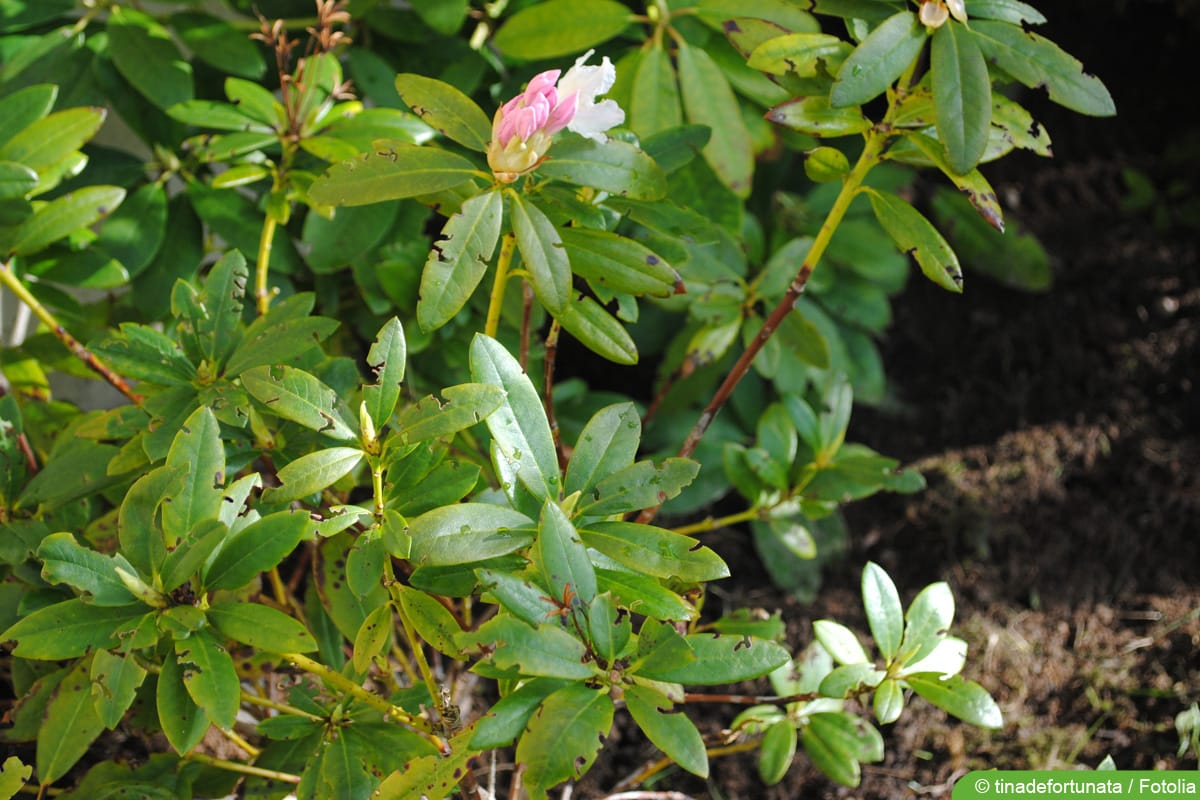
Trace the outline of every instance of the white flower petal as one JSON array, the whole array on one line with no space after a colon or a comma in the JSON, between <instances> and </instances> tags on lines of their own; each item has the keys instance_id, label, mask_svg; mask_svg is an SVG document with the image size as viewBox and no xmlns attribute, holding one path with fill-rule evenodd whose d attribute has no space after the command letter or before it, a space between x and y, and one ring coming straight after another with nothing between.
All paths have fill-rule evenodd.
<instances>
[{"instance_id":1,"label":"white flower petal","mask_svg":"<svg viewBox=\"0 0 1200 800\"><path fill-rule=\"evenodd\" d=\"M574 117L567 127L572 131L600 143L607 141L607 137L604 132L623 123L625 118L625 113L614 100L609 99L597 103L586 105L581 105Z\"/></svg>"}]
</instances>

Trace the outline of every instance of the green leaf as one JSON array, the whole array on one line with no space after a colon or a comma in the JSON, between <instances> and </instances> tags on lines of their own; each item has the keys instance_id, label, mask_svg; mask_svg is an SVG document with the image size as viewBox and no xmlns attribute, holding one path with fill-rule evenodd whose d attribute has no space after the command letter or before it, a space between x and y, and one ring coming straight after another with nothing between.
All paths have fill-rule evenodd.
<instances>
[{"instance_id":1,"label":"green leaf","mask_svg":"<svg viewBox=\"0 0 1200 800\"><path fill-rule=\"evenodd\" d=\"M105 727L94 703L89 701L91 686L88 658L76 664L57 687L46 709L44 721L39 729L36 758L36 767L40 784L45 787L63 777L86 752Z\"/></svg>"},{"instance_id":2,"label":"green leaf","mask_svg":"<svg viewBox=\"0 0 1200 800\"><path fill-rule=\"evenodd\" d=\"M961 175L970 172L981 159L988 142L992 117L991 84L983 55L967 28L953 19L939 28L932 37L931 56L932 85L937 118L938 137L945 146L949 163L954 173Z\"/></svg>"},{"instance_id":3,"label":"green leaf","mask_svg":"<svg viewBox=\"0 0 1200 800\"><path fill-rule=\"evenodd\" d=\"M282 126L285 122L283 105L274 97L273 93L257 82L245 80L235 77L230 77L225 80L224 87L226 96L242 113L272 129Z\"/></svg>"},{"instance_id":4,"label":"green leaf","mask_svg":"<svg viewBox=\"0 0 1200 800\"><path fill-rule=\"evenodd\" d=\"M210 724L209 719L192 698L183 682L183 670L174 657L166 657L157 681L156 702L160 725L168 741L177 753L184 754L191 750L202 739Z\"/></svg>"},{"instance_id":5,"label":"green leaf","mask_svg":"<svg viewBox=\"0 0 1200 800\"><path fill-rule=\"evenodd\" d=\"M634 511L655 506L675 497L695 479L700 467L698 462L682 458L667 458L657 465L648 460L640 461L601 480L581 498L577 507L577 513L581 515L598 516Z\"/></svg>"},{"instance_id":6,"label":"green leaf","mask_svg":"<svg viewBox=\"0 0 1200 800\"><path fill-rule=\"evenodd\" d=\"M497 191L489 191L466 200L459 211L451 215L442 231L442 238L436 242L430 252L421 275L420 294L417 306L417 320L423 330L434 330L452 319L462 309L484 276L500 235L503 204L502 194Z\"/></svg>"},{"instance_id":7,"label":"green leaf","mask_svg":"<svg viewBox=\"0 0 1200 800\"><path fill-rule=\"evenodd\" d=\"M9 800L20 792L32 775L32 766L24 765L18 756L8 756L0 767L0 800Z\"/></svg>"},{"instance_id":8,"label":"green leaf","mask_svg":"<svg viewBox=\"0 0 1200 800\"><path fill-rule=\"evenodd\" d=\"M591 688L582 683L573 683L550 695L531 719L517 746L517 761L525 765L524 780L527 786L542 790L582 775L589 769L612 725L614 708L606 688Z\"/></svg>"},{"instance_id":9,"label":"green leaf","mask_svg":"<svg viewBox=\"0 0 1200 800\"><path fill-rule=\"evenodd\" d=\"M655 160L664 172L671 173L691 163L711 138L711 129L704 125L684 124L660 132L644 140L641 145L643 150Z\"/></svg>"},{"instance_id":10,"label":"green leaf","mask_svg":"<svg viewBox=\"0 0 1200 800\"><path fill-rule=\"evenodd\" d=\"M873 687L878 685L886 675L884 671L875 669L873 663L865 661L844 664L830 671L821 681L819 685L819 693L823 696L834 698L844 698L857 691L862 687Z\"/></svg>"},{"instance_id":11,"label":"green leaf","mask_svg":"<svg viewBox=\"0 0 1200 800\"><path fill-rule=\"evenodd\" d=\"M765 675L791 660L788 651L774 643L748 637L724 636L709 634L695 634L685 637L697 660L673 669L649 670L642 668L639 674L656 680L687 684L710 685L733 683Z\"/></svg>"},{"instance_id":12,"label":"green leaf","mask_svg":"<svg viewBox=\"0 0 1200 800\"><path fill-rule=\"evenodd\" d=\"M475 571L482 591L488 593L508 612L533 627L556 618L560 611L558 600L550 597L551 592L538 582L539 576L528 570L513 573L495 569L480 568Z\"/></svg>"},{"instance_id":13,"label":"green leaf","mask_svg":"<svg viewBox=\"0 0 1200 800\"><path fill-rule=\"evenodd\" d=\"M1015 24L1042 24L1046 22L1046 18L1036 9L1018 0L967 0L966 7L969 18L993 19Z\"/></svg>"},{"instance_id":14,"label":"green leaf","mask_svg":"<svg viewBox=\"0 0 1200 800\"><path fill-rule=\"evenodd\" d=\"M78 230L92 225L112 212L124 199L125 191L119 187L107 186L88 186L56 199L37 209L34 214L19 225L13 233L10 255L28 255L39 252L51 244Z\"/></svg>"},{"instance_id":15,"label":"green leaf","mask_svg":"<svg viewBox=\"0 0 1200 800\"><path fill-rule=\"evenodd\" d=\"M957 676L942 678L934 672L914 675L906 675L904 680L918 695L957 718L980 727L995 729L1003 727L1003 716L1001 710L987 691L980 685Z\"/></svg>"},{"instance_id":16,"label":"green leaf","mask_svg":"<svg viewBox=\"0 0 1200 800\"><path fill-rule=\"evenodd\" d=\"M364 256L380 243L394 224L397 214L397 203L389 202L335 209L331 220L319 214L310 214L306 217L302 234L302 242L308 246L306 261L314 273L325 274L332 273ZM356 150L349 157L357 156Z\"/></svg>"},{"instance_id":17,"label":"green leaf","mask_svg":"<svg viewBox=\"0 0 1200 800\"><path fill-rule=\"evenodd\" d=\"M89 649L105 649L116 647L121 641L120 634L133 628L147 613L146 607L140 604L115 607L102 607L85 604L81 599L72 599L41 608L24 617L1 634L0 641L17 640L17 646L11 650L12 655L22 658L40 660L59 660L83 656Z\"/></svg>"},{"instance_id":18,"label":"green leaf","mask_svg":"<svg viewBox=\"0 0 1200 800\"><path fill-rule=\"evenodd\" d=\"M337 440L351 442L357 440L357 434L345 420L338 407L339 398L337 393L308 372L287 366L260 366L241 373L241 382L248 393L265 405L275 415L295 422Z\"/></svg>"},{"instance_id":19,"label":"green leaf","mask_svg":"<svg viewBox=\"0 0 1200 800\"><path fill-rule=\"evenodd\" d=\"M567 308L571 295L571 269L567 254L557 229L551 221L538 207L516 192L511 193L510 219L519 252L530 274L530 282L537 297L544 307L553 314L560 314Z\"/></svg>"},{"instance_id":20,"label":"green leaf","mask_svg":"<svg viewBox=\"0 0 1200 800\"><path fill-rule=\"evenodd\" d=\"M295 459L278 472L277 476L282 486L269 487L263 494L264 503L287 503L307 497L333 485L351 473L360 463L364 454L358 447L325 447L325 450L317 450Z\"/></svg>"},{"instance_id":21,"label":"green leaf","mask_svg":"<svg viewBox=\"0 0 1200 800\"><path fill-rule=\"evenodd\" d=\"M752 68L778 76L791 72L800 77L816 77L823 63L832 72L845 59L850 50L846 42L835 36L816 32L798 32L772 38L761 43L750 53L747 63Z\"/></svg>"},{"instance_id":22,"label":"green leaf","mask_svg":"<svg viewBox=\"0 0 1200 800\"><path fill-rule=\"evenodd\" d=\"M845 665L864 663L869 663L870 659L855 635L850 629L841 624L831 620L824 619L813 622L814 634L816 638L837 663Z\"/></svg>"},{"instance_id":23,"label":"green leaf","mask_svg":"<svg viewBox=\"0 0 1200 800\"><path fill-rule=\"evenodd\" d=\"M463 631L452 613L439 601L424 591L401 585L397 587L399 601L403 613L421 640L440 652L453 658L462 658L461 651L456 643L456 639Z\"/></svg>"},{"instance_id":24,"label":"green leaf","mask_svg":"<svg viewBox=\"0 0 1200 800\"><path fill-rule=\"evenodd\" d=\"M225 602L210 607L206 613L207 619L214 629L223 635L236 641L270 653L309 652L317 649L316 640L302 623L278 610L261 604L240 602Z\"/></svg>"},{"instance_id":25,"label":"green leaf","mask_svg":"<svg viewBox=\"0 0 1200 800\"><path fill-rule=\"evenodd\" d=\"M641 421L636 407L630 402L607 406L596 412L588 422L580 434L566 471L564 490L568 495L591 488L600 480L631 465L637 453L641 437Z\"/></svg>"},{"instance_id":26,"label":"green leaf","mask_svg":"<svg viewBox=\"0 0 1200 800\"><path fill-rule=\"evenodd\" d=\"M862 114L861 109L856 106L844 108L832 108L825 97L803 97L777 105L767 112L766 119L775 122L798 132L820 137L831 137L844 136L862 132L870 128L873 123Z\"/></svg>"},{"instance_id":27,"label":"green leaf","mask_svg":"<svg viewBox=\"0 0 1200 800\"><path fill-rule=\"evenodd\" d=\"M548 501L543 505L533 557L554 597L559 598L567 597L568 588L581 604L589 604L596 597L597 587L595 572L583 541L567 516L555 502Z\"/></svg>"},{"instance_id":28,"label":"green leaf","mask_svg":"<svg viewBox=\"0 0 1200 800\"><path fill-rule=\"evenodd\" d=\"M936 191L931 204L939 228L943 229L965 261L969 262L976 271L985 273L1002 284L1027 292L1044 292L1052 286L1053 276L1046 250L1034 236L1019 229L1010 229L1002 235L983 219L964 194L945 189Z\"/></svg>"},{"instance_id":29,"label":"green leaf","mask_svg":"<svg viewBox=\"0 0 1200 800\"><path fill-rule=\"evenodd\" d=\"M602 306L590 297L582 296L571 300L567 308L557 315L562 327L592 351L615 363L626 365L637 364L638 356L635 342L619 321Z\"/></svg>"},{"instance_id":30,"label":"green leaf","mask_svg":"<svg viewBox=\"0 0 1200 800\"><path fill-rule=\"evenodd\" d=\"M430 194L457 186L471 179L477 171L473 164L462 156L432 147L419 147L399 141L380 140L372 151L332 167L314 182L309 190L309 197L318 204L332 206L354 206Z\"/></svg>"},{"instance_id":31,"label":"green leaf","mask_svg":"<svg viewBox=\"0 0 1200 800\"><path fill-rule=\"evenodd\" d=\"M1000 233L1004 232L1003 214L995 191L978 169L972 169L965 174L960 174L951 166L941 148L935 140L916 132L906 132L902 134L907 142L912 144L947 176L963 194L983 219Z\"/></svg>"},{"instance_id":32,"label":"green leaf","mask_svg":"<svg viewBox=\"0 0 1200 800\"><path fill-rule=\"evenodd\" d=\"M114 446L95 442L77 441L67 446L50 461L30 480L15 503L16 507L31 508L40 506L45 510L56 509L73 500L93 495L121 481L122 476L110 476L106 469L118 452Z\"/></svg>"},{"instance_id":33,"label":"green leaf","mask_svg":"<svg viewBox=\"0 0 1200 800\"><path fill-rule=\"evenodd\" d=\"M861 580L863 600L869 626L877 646L885 660L890 661L898 651L903 637L904 629L903 611L897 590L891 579L883 568L873 562L868 562L863 571Z\"/></svg>"},{"instance_id":34,"label":"green leaf","mask_svg":"<svg viewBox=\"0 0 1200 800\"><path fill-rule=\"evenodd\" d=\"M627 708L634 720L652 743L684 769L702 778L708 777L709 767L705 745L699 732L687 716L681 712L672 713L672 701L659 692L642 686L629 685L624 688L624 697Z\"/></svg>"},{"instance_id":35,"label":"green leaf","mask_svg":"<svg viewBox=\"0 0 1200 800\"><path fill-rule=\"evenodd\" d=\"M32 120L25 126L17 131L0 146L0 160L20 163L42 174L78 150L95 135L102 125L107 113L105 109L97 107L78 107L64 110Z\"/></svg>"},{"instance_id":36,"label":"green leaf","mask_svg":"<svg viewBox=\"0 0 1200 800\"><path fill-rule=\"evenodd\" d=\"M166 466L187 470L187 475L179 492L162 507L162 525L167 544L171 546L201 520L216 517L222 502L222 487L226 465L224 447L220 438L219 423L209 408L202 406L190 415L176 436L167 455Z\"/></svg>"},{"instance_id":37,"label":"green leaf","mask_svg":"<svg viewBox=\"0 0 1200 800\"><path fill-rule=\"evenodd\" d=\"M596 568L598 587L600 592L611 592L621 606L651 618L661 620L689 620L698 617L696 609L675 593L661 585L658 580L637 573Z\"/></svg>"},{"instance_id":38,"label":"green leaf","mask_svg":"<svg viewBox=\"0 0 1200 800\"><path fill-rule=\"evenodd\" d=\"M24 165L10 161L0 161L0 200L8 200L22 198L31 191L38 183L37 173L31 168Z\"/></svg>"},{"instance_id":39,"label":"green leaf","mask_svg":"<svg viewBox=\"0 0 1200 800\"><path fill-rule=\"evenodd\" d=\"M203 313L194 323L195 334L199 337L201 349L214 365L221 363L236 346L250 343L240 341L242 301L248 276L248 270L245 259L239 251L233 250L224 254L210 270L198 299Z\"/></svg>"},{"instance_id":40,"label":"green leaf","mask_svg":"<svg viewBox=\"0 0 1200 800\"><path fill-rule=\"evenodd\" d=\"M369 414L377 429L382 428L389 420L399 398L406 365L407 347L402 325L396 317L392 317L381 328L368 353L367 363L377 378L376 384L363 387L363 398Z\"/></svg>"},{"instance_id":41,"label":"green leaf","mask_svg":"<svg viewBox=\"0 0 1200 800\"><path fill-rule=\"evenodd\" d=\"M116 7L108 20L109 52L118 71L139 92L160 109L165 110L178 103L191 100L194 95L191 65L179 51L167 30L147 14L124 7Z\"/></svg>"},{"instance_id":42,"label":"green leaf","mask_svg":"<svg viewBox=\"0 0 1200 800\"><path fill-rule=\"evenodd\" d=\"M587 611L587 635L594 651L604 665L613 665L619 657L625 654L632 634L632 624L628 615L618 608L611 593L596 594Z\"/></svg>"},{"instance_id":43,"label":"green leaf","mask_svg":"<svg viewBox=\"0 0 1200 800\"><path fill-rule=\"evenodd\" d=\"M612 0L550 0L524 9L507 21L493 39L494 46L509 57L526 60L548 59L584 51L621 33L632 20L632 14L628 8Z\"/></svg>"},{"instance_id":44,"label":"green leaf","mask_svg":"<svg viewBox=\"0 0 1200 800\"><path fill-rule=\"evenodd\" d=\"M538 169L538 174L578 185L587 186L619 196L643 200L658 200L665 196L667 189L666 176L656 162L646 153L629 143L614 139L601 143L579 135L557 141L549 157Z\"/></svg>"},{"instance_id":45,"label":"green leaf","mask_svg":"<svg viewBox=\"0 0 1200 800\"><path fill-rule=\"evenodd\" d=\"M148 326L126 322L120 324L120 333L110 330L106 338L91 345L92 351L119 374L127 378L153 383L162 386L176 386L189 385L196 376L195 368L182 351L178 344L164 334Z\"/></svg>"},{"instance_id":46,"label":"green leaf","mask_svg":"<svg viewBox=\"0 0 1200 800\"><path fill-rule=\"evenodd\" d=\"M743 198L749 196L754 167L752 140L743 120L738 102L723 73L705 50L681 44L678 51L678 67L684 107L690 122L708 126L712 132L711 138L702 151L703 156L724 185Z\"/></svg>"},{"instance_id":47,"label":"green leaf","mask_svg":"<svg viewBox=\"0 0 1200 800\"><path fill-rule=\"evenodd\" d=\"M171 107L167 112L169 117L185 124L201 128L229 131L251 131L269 133L272 129L267 125L246 115L237 106L218 101L197 99L180 103ZM213 178L213 186L229 186L223 174Z\"/></svg>"},{"instance_id":48,"label":"green leaf","mask_svg":"<svg viewBox=\"0 0 1200 800\"><path fill-rule=\"evenodd\" d=\"M406 407L396 415L395 426L400 442L411 445L428 439L445 437L477 424L502 405L505 398L503 390L491 384L471 383L447 387L441 391L440 396L430 395L412 405Z\"/></svg>"},{"instance_id":49,"label":"green leaf","mask_svg":"<svg viewBox=\"0 0 1200 800\"><path fill-rule=\"evenodd\" d=\"M355 591L347 579L346 568L356 538L349 535L338 535L322 541L318 547L319 563L316 587L325 610L343 636L354 641L360 632L365 621L371 613L388 601L388 591L379 580L367 589ZM328 664L328 658L322 650L323 657Z\"/></svg>"},{"instance_id":50,"label":"green leaf","mask_svg":"<svg viewBox=\"0 0 1200 800\"><path fill-rule=\"evenodd\" d=\"M758 763L759 775L767 785L774 785L780 782L792 765L798 742L797 730L790 720L785 719L768 727L763 736Z\"/></svg>"},{"instance_id":51,"label":"green leaf","mask_svg":"<svg viewBox=\"0 0 1200 800\"><path fill-rule=\"evenodd\" d=\"M188 470L182 468L165 466L151 471L133 483L121 504L118 519L119 540L121 551L138 571L147 576L157 571L166 553L165 545L158 521L158 510L167 498L175 496L181 489Z\"/></svg>"},{"instance_id":52,"label":"green leaf","mask_svg":"<svg viewBox=\"0 0 1200 800\"><path fill-rule=\"evenodd\" d=\"M479 106L456 87L439 80L412 73L401 73L395 77L395 87L404 103L427 124L454 141L475 151L486 152L491 136L491 122Z\"/></svg>"},{"instance_id":53,"label":"green leaf","mask_svg":"<svg viewBox=\"0 0 1200 800\"><path fill-rule=\"evenodd\" d=\"M536 678L521 684L519 688L503 697L489 709L487 713L477 724L470 742L471 749L476 751L509 746L525 728L530 718L548 696L570 684L566 679Z\"/></svg>"},{"instance_id":54,"label":"green leaf","mask_svg":"<svg viewBox=\"0 0 1200 800\"><path fill-rule=\"evenodd\" d=\"M516 551L528 545L532 540L533 520L509 508L482 503L464 503L436 508L409 521L409 534L412 539L410 560L414 563L437 566L470 563Z\"/></svg>"},{"instance_id":55,"label":"green leaf","mask_svg":"<svg viewBox=\"0 0 1200 800\"><path fill-rule=\"evenodd\" d=\"M937 582L926 587L914 598L907 611L905 619L905 633L899 656L906 663L915 663L929 655L946 637L954 616L955 604L952 592L946 582Z\"/></svg>"},{"instance_id":56,"label":"green leaf","mask_svg":"<svg viewBox=\"0 0 1200 800\"><path fill-rule=\"evenodd\" d=\"M474 730L469 726L450 740L450 752L447 756L427 755L411 760L400 770L392 773L380 786L373 796L373 800L407 800L418 797L430 800L443 800L455 792L461 781L464 770L468 769L468 760L477 753L469 744Z\"/></svg>"},{"instance_id":57,"label":"green leaf","mask_svg":"<svg viewBox=\"0 0 1200 800\"><path fill-rule=\"evenodd\" d=\"M638 242L610 232L577 227L559 229L562 242L568 250L572 270L595 287L628 294L667 297L676 292L682 281L677 272L654 252Z\"/></svg>"},{"instance_id":58,"label":"green leaf","mask_svg":"<svg viewBox=\"0 0 1200 800\"><path fill-rule=\"evenodd\" d=\"M170 25L196 57L223 72L251 79L259 79L266 70L266 62L259 46L248 37L227 22L211 15L197 12L185 12L172 15Z\"/></svg>"},{"instance_id":59,"label":"green leaf","mask_svg":"<svg viewBox=\"0 0 1200 800\"><path fill-rule=\"evenodd\" d=\"M880 724L891 724L898 719L903 710L904 704L904 692L898 681L890 679L885 679L876 687L872 702L873 711L877 720Z\"/></svg>"},{"instance_id":60,"label":"green leaf","mask_svg":"<svg viewBox=\"0 0 1200 800\"><path fill-rule=\"evenodd\" d=\"M628 125L640 138L645 139L659 132L679 126L683 121L676 75L670 59L660 40L656 39L648 50L642 52L633 81Z\"/></svg>"},{"instance_id":61,"label":"green leaf","mask_svg":"<svg viewBox=\"0 0 1200 800\"><path fill-rule=\"evenodd\" d=\"M121 556L106 556L78 544L73 534L65 531L44 538L38 550L37 557L43 561L42 578L52 584L66 583L79 591L84 601L94 606L125 606L137 601L116 573L118 567L133 571L128 562Z\"/></svg>"},{"instance_id":62,"label":"green leaf","mask_svg":"<svg viewBox=\"0 0 1200 800\"><path fill-rule=\"evenodd\" d=\"M277 566L302 540L311 535L312 522L307 511L298 510L278 512L259 519L233 534L209 564L203 576L203 585L208 590L240 588L263 572Z\"/></svg>"},{"instance_id":63,"label":"green leaf","mask_svg":"<svg viewBox=\"0 0 1200 800\"><path fill-rule=\"evenodd\" d=\"M1005 22L981 20L971 22L970 32L985 57L1028 88L1046 87L1051 101L1082 114L1097 116L1110 116L1116 113L1115 105L1108 91L1099 79L1084 72L1082 64L1048 39Z\"/></svg>"},{"instance_id":64,"label":"green leaf","mask_svg":"<svg viewBox=\"0 0 1200 800\"><path fill-rule=\"evenodd\" d=\"M490 652L489 658L498 668L519 670L522 675L580 680L586 680L597 676L599 669L589 657L585 645L557 624L545 623L534 628L511 616L502 614L485 623L475 631L461 636L458 643L467 652L484 648Z\"/></svg>"},{"instance_id":65,"label":"green leaf","mask_svg":"<svg viewBox=\"0 0 1200 800\"><path fill-rule=\"evenodd\" d=\"M831 90L829 101L834 108L860 105L882 94L913 62L924 46L927 31L912 11L902 11L886 19L867 36L841 66Z\"/></svg>"},{"instance_id":66,"label":"green leaf","mask_svg":"<svg viewBox=\"0 0 1200 800\"><path fill-rule=\"evenodd\" d=\"M666 579L675 579L688 583L699 583L728 577L729 569L722 559L711 549L700 545L695 539L658 527L626 522L592 522L579 532L585 544L617 562L646 575Z\"/></svg>"},{"instance_id":67,"label":"green leaf","mask_svg":"<svg viewBox=\"0 0 1200 800\"><path fill-rule=\"evenodd\" d=\"M156 571L160 578L163 592L171 592L196 575L214 552L229 536L229 527L219 519L206 519L199 522L181 538L157 567Z\"/></svg>"},{"instance_id":68,"label":"green leaf","mask_svg":"<svg viewBox=\"0 0 1200 800\"><path fill-rule=\"evenodd\" d=\"M472 341L470 352L470 367L473 380L498 386L506 392L506 402L486 418L487 426L504 459L512 466L522 484L539 499L558 499L560 481L557 454L541 400L532 383L519 364L498 341L478 333Z\"/></svg>"},{"instance_id":69,"label":"green leaf","mask_svg":"<svg viewBox=\"0 0 1200 800\"><path fill-rule=\"evenodd\" d=\"M860 761L881 761L883 754L883 740L878 731L864 721L840 712L823 712L812 716L801 732L801 741L806 752L817 767L836 782L852 787L858 786L861 779Z\"/></svg>"},{"instance_id":70,"label":"green leaf","mask_svg":"<svg viewBox=\"0 0 1200 800\"><path fill-rule=\"evenodd\" d=\"M364 673L368 671L373 660L387 651L391 644L393 632L393 606L389 603L384 603L368 614L357 631L353 643L353 663L355 670Z\"/></svg>"},{"instance_id":71,"label":"green leaf","mask_svg":"<svg viewBox=\"0 0 1200 800\"><path fill-rule=\"evenodd\" d=\"M5 95L0 102L0 153L7 145L7 141L33 123L49 114L53 108L58 95L58 85L43 83L28 86ZM79 148L73 146L67 153Z\"/></svg>"},{"instance_id":72,"label":"green leaf","mask_svg":"<svg viewBox=\"0 0 1200 800\"><path fill-rule=\"evenodd\" d=\"M235 376L253 367L286 362L314 347L333 333L340 324L335 320L322 317L303 317L288 320L256 330L251 325L244 338L230 356L225 368L225 375Z\"/></svg>"},{"instance_id":73,"label":"green leaf","mask_svg":"<svg viewBox=\"0 0 1200 800\"><path fill-rule=\"evenodd\" d=\"M897 196L872 189L865 189L877 219L901 251L913 255L924 274L935 283L948 291L962 292L962 272L956 255L942 236L922 214Z\"/></svg>"},{"instance_id":74,"label":"green leaf","mask_svg":"<svg viewBox=\"0 0 1200 800\"><path fill-rule=\"evenodd\" d=\"M175 652L182 671L182 680L187 690L200 709L214 724L223 729L232 728L240 702L240 683L232 659L226 650L209 633L200 631L187 638L175 641Z\"/></svg>"},{"instance_id":75,"label":"green leaf","mask_svg":"<svg viewBox=\"0 0 1200 800\"><path fill-rule=\"evenodd\" d=\"M116 655L101 649L94 654L90 670L91 689L96 711L104 727L111 730L117 726L135 699L137 691L148 673L131 655Z\"/></svg>"}]
</instances>

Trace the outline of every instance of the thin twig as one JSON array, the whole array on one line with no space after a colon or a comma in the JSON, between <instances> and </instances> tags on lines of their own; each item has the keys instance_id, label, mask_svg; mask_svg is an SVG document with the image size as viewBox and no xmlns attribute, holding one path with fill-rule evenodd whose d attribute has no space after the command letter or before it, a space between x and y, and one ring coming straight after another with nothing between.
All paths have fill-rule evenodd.
<instances>
[{"instance_id":1,"label":"thin twig","mask_svg":"<svg viewBox=\"0 0 1200 800\"><path fill-rule=\"evenodd\" d=\"M194 761L218 768L243 774L255 776L292 784L300 784L301 776L274 770L267 769L218 758L195 752L185 755L186 759Z\"/></svg>"},{"instance_id":2,"label":"thin twig","mask_svg":"<svg viewBox=\"0 0 1200 800\"><path fill-rule=\"evenodd\" d=\"M137 406L141 406L144 398L133 391L128 382L106 365L70 334L50 311L43 306L29 291L12 270L11 261L0 262L0 283L5 286L43 322L69 351Z\"/></svg>"},{"instance_id":3,"label":"thin twig","mask_svg":"<svg viewBox=\"0 0 1200 800\"><path fill-rule=\"evenodd\" d=\"M559 335L562 327L556 318L552 323L545 344L544 371L544 405L559 463L560 469L565 469L569 459L564 450L561 440L560 431L554 411L553 390Z\"/></svg>"},{"instance_id":4,"label":"thin twig","mask_svg":"<svg viewBox=\"0 0 1200 800\"><path fill-rule=\"evenodd\" d=\"M523 283L523 307L520 337L519 362L523 371L528 372L528 363L531 329L532 312L534 297L532 286L526 279Z\"/></svg>"}]
</instances>

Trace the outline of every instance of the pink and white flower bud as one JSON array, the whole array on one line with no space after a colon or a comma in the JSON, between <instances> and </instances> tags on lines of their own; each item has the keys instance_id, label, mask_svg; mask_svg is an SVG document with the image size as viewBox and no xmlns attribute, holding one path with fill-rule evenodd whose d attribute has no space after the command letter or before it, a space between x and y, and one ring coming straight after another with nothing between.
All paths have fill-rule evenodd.
<instances>
[{"instance_id":1,"label":"pink and white flower bud","mask_svg":"<svg viewBox=\"0 0 1200 800\"><path fill-rule=\"evenodd\" d=\"M615 81L615 69L606 56L598 67L584 64L594 51L589 50L559 79L561 70L549 70L536 75L521 93L504 104L496 113L488 153L489 166L498 180L508 183L536 168L546 156L555 135L565 128L598 142L607 141L606 130L624 121L624 112L614 100L595 101L597 97L609 91Z\"/></svg>"}]
</instances>

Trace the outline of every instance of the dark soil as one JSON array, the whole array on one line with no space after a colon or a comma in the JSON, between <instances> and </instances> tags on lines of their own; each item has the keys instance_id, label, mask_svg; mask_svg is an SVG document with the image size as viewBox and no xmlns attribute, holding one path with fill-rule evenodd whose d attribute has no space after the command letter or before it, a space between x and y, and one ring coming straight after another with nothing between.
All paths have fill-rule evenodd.
<instances>
[{"instance_id":1,"label":"dark soil","mask_svg":"<svg viewBox=\"0 0 1200 800\"><path fill-rule=\"evenodd\" d=\"M1200 232L1190 215L1200 187L1198 114L1170 107L1168 89L1198 24L1187 3L1065 3L1048 10L1059 24L1042 31L1105 78L1122 114L1115 121L1079 118L1027 97L1055 138L1055 161L1015 158L985 169L1014 219L1038 237L1051 255L1056 282L1047 294L1021 293L967 273L967 292L959 298L918 280L896 302L896 325L884 344L887 369L900 411L857 410L850 437L922 469L929 490L910 497L881 496L848 508L852 542L846 561L832 568L818 602L804 607L771 587L746 534L727 530L709 541L731 564L737 584L718 587L733 603L783 611L795 650L811 641L810 621L829 616L866 631L857 588L862 563L877 560L894 577L905 600L929 582L946 579L957 597L956 632L971 644L966 676L985 685L1003 708L1006 726L990 733L971 728L916 700L898 723L886 729L887 761L864 767L863 785L852 791L829 782L801 754L780 786L763 787L752 754L715 759L707 783L675 771L652 788L674 798L948 798L954 781L969 769L1090 768L1110 754L1121 769L1197 769L1195 751L1178 758L1174 716L1200 698L1200 342ZM575 796L596 797L658 755L648 744L622 741L617 730L615 770L590 774ZM1140 210L1130 211L1126 169L1136 169L1160 187L1175 185ZM689 709L704 731L716 732L738 709Z\"/></svg>"}]
</instances>

